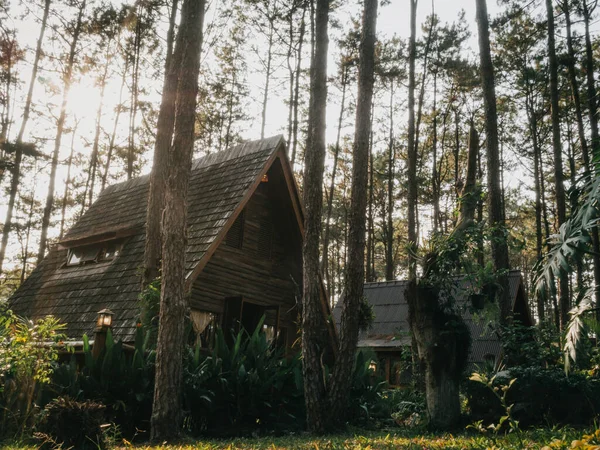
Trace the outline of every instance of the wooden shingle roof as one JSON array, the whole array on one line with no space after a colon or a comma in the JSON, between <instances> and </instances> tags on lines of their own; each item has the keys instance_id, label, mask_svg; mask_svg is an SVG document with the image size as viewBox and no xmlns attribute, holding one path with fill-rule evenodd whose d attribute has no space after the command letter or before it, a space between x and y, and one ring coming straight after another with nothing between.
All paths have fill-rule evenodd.
<instances>
[{"instance_id":1,"label":"wooden shingle roof","mask_svg":"<svg viewBox=\"0 0 600 450\"><path fill-rule=\"evenodd\" d=\"M409 314L408 304L405 295L409 281L401 280L383 282L365 283L364 288L364 296L373 309L374 320L370 329L360 333L358 347L368 347L381 350L392 350L411 345L408 320ZM461 306L461 313L471 333L472 342L469 358L469 364L481 364L488 354L498 356L501 352L501 344L495 332L488 327L488 323L484 319L476 318L469 307L467 280L461 277L457 277L457 288L454 294L456 303ZM509 286L513 311L518 311L517 302L520 295L525 296L521 272L514 270L509 272ZM341 320L342 301L338 301L333 311L333 316L338 327ZM522 318L525 323L533 324L530 316ZM521 299L526 304L525 297Z\"/></svg>"},{"instance_id":2,"label":"wooden shingle roof","mask_svg":"<svg viewBox=\"0 0 600 450\"><path fill-rule=\"evenodd\" d=\"M9 300L10 307L19 315L34 318L53 315L67 323L67 334L74 338L93 333L97 312L106 307L114 312L113 331L116 337L127 341L132 340L139 313L140 267L143 260L149 176L139 178L111 186L105 189L91 207L66 235L60 245L56 245ZM283 137L275 137L241 144L225 151L211 154L193 162L188 199L188 244L186 254L186 280L189 287L204 259L209 258L223 236L270 166L277 156L285 158ZM65 266L68 248L120 237L125 240L122 250L115 260L75 266Z\"/></svg>"}]
</instances>

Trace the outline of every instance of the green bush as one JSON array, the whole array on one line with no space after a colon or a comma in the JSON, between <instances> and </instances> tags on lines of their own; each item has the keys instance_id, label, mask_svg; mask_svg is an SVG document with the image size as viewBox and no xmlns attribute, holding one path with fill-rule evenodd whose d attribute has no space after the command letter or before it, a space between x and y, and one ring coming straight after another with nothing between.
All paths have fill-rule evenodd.
<instances>
[{"instance_id":1,"label":"green bush","mask_svg":"<svg viewBox=\"0 0 600 450\"><path fill-rule=\"evenodd\" d=\"M518 366L529 367L554 367L561 364L562 353L559 344L559 335L555 328L550 324L544 324L534 327L526 326L515 320L512 324L501 328L501 339L504 355L504 361L507 367L514 367Z\"/></svg>"},{"instance_id":2,"label":"green bush","mask_svg":"<svg viewBox=\"0 0 600 450\"><path fill-rule=\"evenodd\" d=\"M56 369L51 391L46 395L53 396L67 395L79 401L88 400L100 402L106 406L106 417L108 421L117 425L125 436L130 437L141 432L149 432L153 397L154 379L154 362L155 352L147 349L147 335L142 327L136 329L135 345L133 349L126 349L121 341L115 343L109 329L104 350L97 358L93 357L88 338L84 335L84 364L79 369L74 355L69 363L65 363Z\"/></svg>"},{"instance_id":3,"label":"green bush","mask_svg":"<svg viewBox=\"0 0 600 450\"><path fill-rule=\"evenodd\" d=\"M102 427L104 419L105 406L100 403L89 401L80 402L67 397L59 397L48 403L41 414L41 419L38 427L39 431L35 436L52 447L86 449L102 449L107 448L103 438Z\"/></svg>"},{"instance_id":4,"label":"green bush","mask_svg":"<svg viewBox=\"0 0 600 450\"><path fill-rule=\"evenodd\" d=\"M515 382L507 396L507 404L515 404L512 411L516 420L523 426L530 426L543 424L558 425L589 425L600 412L600 380L593 378L588 378L580 374L572 374L567 377L562 369L555 367L551 368L529 367L518 367L506 371L506 377L497 377L497 383L505 383L507 379L516 378ZM498 400L486 387L472 381L468 381L465 386L465 393L467 397L469 409L473 420L482 420L487 423L497 422L504 413Z\"/></svg>"},{"instance_id":5,"label":"green bush","mask_svg":"<svg viewBox=\"0 0 600 450\"><path fill-rule=\"evenodd\" d=\"M236 336L233 343L228 345L222 330L217 330L214 349L210 355L203 355L198 346L193 353L190 349L185 366L184 383L184 397L186 413L186 426L192 434L207 433L215 435L238 434L242 435L257 431L283 431L304 429L304 403L301 364L298 356L283 357L283 351L268 343L262 329L262 321L251 336L241 330Z\"/></svg>"},{"instance_id":6,"label":"green bush","mask_svg":"<svg viewBox=\"0 0 600 450\"><path fill-rule=\"evenodd\" d=\"M60 341L63 337L62 331L65 327L58 320L50 316L35 322L18 317L9 310L1 309L0 314L0 436L18 435L22 436L35 421L38 410L38 401L42 390L50 381L54 368L53 363L58 359L58 346L52 344Z\"/></svg>"}]
</instances>

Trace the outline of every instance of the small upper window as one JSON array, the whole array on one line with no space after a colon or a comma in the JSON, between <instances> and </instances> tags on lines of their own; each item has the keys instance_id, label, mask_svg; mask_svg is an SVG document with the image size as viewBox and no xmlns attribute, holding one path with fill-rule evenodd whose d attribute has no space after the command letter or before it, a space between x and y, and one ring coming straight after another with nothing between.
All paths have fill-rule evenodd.
<instances>
[{"instance_id":1,"label":"small upper window","mask_svg":"<svg viewBox=\"0 0 600 450\"><path fill-rule=\"evenodd\" d=\"M82 247L69 250L67 265L77 265L86 263L91 262L97 262L100 251L100 248L97 246L90 246L86 247Z\"/></svg>"},{"instance_id":2,"label":"small upper window","mask_svg":"<svg viewBox=\"0 0 600 450\"><path fill-rule=\"evenodd\" d=\"M227 246L239 249L241 249L243 245L244 224L245 220L245 211L243 209L232 225L227 234L225 240Z\"/></svg>"},{"instance_id":3,"label":"small upper window","mask_svg":"<svg viewBox=\"0 0 600 450\"><path fill-rule=\"evenodd\" d=\"M118 256L122 247L122 241L113 242L108 242L85 246L70 249L67 258L67 266L73 266L90 263L96 263L102 261L107 261L112 260Z\"/></svg>"},{"instance_id":4,"label":"small upper window","mask_svg":"<svg viewBox=\"0 0 600 450\"><path fill-rule=\"evenodd\" d=\"M103 254L101 255L101 259L106 260L111 260L115 258L119 255L121 248L121 243L119 243L112 242L106 244L103 249Z\"/></svg>"}]
</instances>

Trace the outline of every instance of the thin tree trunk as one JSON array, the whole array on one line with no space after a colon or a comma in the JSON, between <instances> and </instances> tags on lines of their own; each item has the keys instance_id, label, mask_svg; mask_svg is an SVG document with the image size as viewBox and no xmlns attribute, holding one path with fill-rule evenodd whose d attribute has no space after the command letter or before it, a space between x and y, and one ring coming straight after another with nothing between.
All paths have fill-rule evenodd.
<instances>
[{"instance_id":1,"label":"thin tree trunk","mask_svg":"<svg viewBox=\"0 0 600 450\"><path fill-rule=\"evenodd\" d=\"M540 180L541 176L539 158L541 151L538 140L538 130L537 119L533 101L528 93L526 100L526 108L529 121L529 127L532 140L534 163L535 202L536 232L536 260L541 261L543 251L542 218L541 185ZM542 323L545 319L545 314L544 301L542 296L537 296L537 310L539 322Z\"/></svg>"},{"instance_id":2,"label":"thin tree trunk","mask_svg":"<svg viewBox=\"0 0 600 450\"><path fill-rule=\"evenodd\" d=\"M376 28L378 0L365 0L364 4L362 34L361 38L358 81L358 90L353 158L351 200L351 209L349 225L349 253L345 281L345 293L342 306L338 357L335 363L329 398L329 411L332 422L336 424L343 424L348 414L347 405L349 392L351 385L351 377L347 375L352 373L358 339L358 328L360 303L363 295L364 279L365 227L366 221L369 145L371 130L371 113L374 79Z\"/></svg>"},{"instance_id":3,"label":"thin tree trunk","mask_svg":"<svg viewBox=\"0 0 600 450\"><path fill-rule=\"evenodd\" d=\"M433 112L432 113L433 117L432 132L433 135L432 140L432 154L433 158L432 169L432 191L433 213L433 229L435 234L439 231L438 224L440 216L440 197L438 180L437 157L438 136L437 131L437 79L438 75L436 70L434 74Z\"/></svg>"},{"instance_id":4,"label":"thin tree trunk","mask_svg":"<svg viewBox=\"0 0 600 450\"><path fill-rule=\"evenodd\" d=\"M393 118L394 106L394 89L393 78L391 78L390 97L390 120L389 129L388 162L387 199L387 207L386 246L386 280L390 281L394 279L394 257L393 253L394 233L393 219L392 216L394 204L394 197L393 193L394 187L394 162L395 158L394 151L394 123Z\"/></svg>"},{"instance_id":5,"label":"thin tree trunk","mask_svg":"<svg viewBox=\"0 0 600 450\"><path fill-rule=\"evenodd\" d=\"M34 213L35 199L35 192L37 184L37 177L34 177L34 182L30 194L30 206L28 214L26 230L26 234L25 245L23 250L22 261L22 268L20 278L20 283L22 284L26 277L28 260L29 258L29 247L31 234L32 222ZM37 171L37 164L36 164L33 172L36 173Z\"/></svg>"},{"instance_id":6,"label":"thin tree trunk","mask_svg":"<svg viewBox=\"0 0 600 450\"><path fill-rule=\"evenodd\" d=\"M79 121L76 121L75 125L72 130L72 135L70 152L67 162L67 173L62 201L61 218L59 237L59 241L62 240L64 233L66 213L66 209L69 196L69 190L71 183L71 172L74 153L75 145L75 140L77 128L79 124Z\"/></svg>"},{"instance_id":7,"label":"thin tree trunk","mask_svg":"<svg viewBox=\"0 0 600 450\"><path fill-rule=\"evenodd\" d=\"M373 123L374 111L372 105L371 118L371 133L369 147L369 184L368 219L367 248L366 271L366 282L373 282L375 278L374 261L374 222L373 213L374 191L373 143Z\"/></svg>"},{"instance_id":8,"label":"thin tree trunk","mask_svg":"<svg viewBox=\"0 0 600 450\"><path fill-rule=\"evenodd\" d=\"M333 164L330 187L327 196L328 201L323 242L323 248L321 272L326 278L328 285L330 280L328 267L329 259L329 253L330 225L333 203L333 198L335 186L335 181L337 169L340 147L341 132L345 107L347 80L347 68L345 65L342 72L342 95L340 113L338 119L338 124L336 140L334 151L334 157Z\"/></svg>"},{"instance_id":9,"label":"thin tree trunk","mask_svg":"<svg viewBox=\"0 0 600 450\"><path fill-rule=\"evenodd\" d=\"M267 109L269 89L270 80L271 74L272 52L273 43L274 25L274 20L273 16L268 18L270 24L269 29L267 62L265 84L263 99L262 111L261 134L261 139L264 139L264 134L266 122Z\"/></svg>"},{"instance_id":10,"label":"thin tree trunk","mask_svg":"<svg viewBox=\"0 0 600 450\"><path fill-rule=\"evenodd\" d=\"M322 223L324 162L326 150L326 137L327 64L328 40L329 0L316 0L316 8L314 20L314 30L311 37L314 47L311 68L308 132L306 144L303 194L305 207L303 253L303 286L302 343L303 374L308 431L319 433L326 430L327 413L323 403L326 396L326 389L322 365L322 360L326 348L323 333L326 328L321 305L321 288L319 280L319 242Z\"/></svg>"},{"instance_id":11,"label":"thin tree trunk","mask_svg":"<svg viewBox=\"0 0 600 450\"><path fill-rule=\"evenodd\" d=\"M127 180L133 179L134 162L135 158L135 137L136 129L135 125L137 116L139 91L139 72L140 56L142 44L142 19L143 5L140 1L138 5L136 21L134 44L133 45L132 79L129 124L128 150L127 155Z\"/></svg>"},{"instance_id":12,"label":"thin tree trunk","mask_svg":"<svg viewBox=\"0 0 600 450\"><path fill-rule=\"evenodd\" d=\"M417 169L416 137L415 120L415 71L416 49L416 20L418 0L410 0L410 29L409 52L409 72L408 95L408 141L407 157L408 161L407 180L408 187L407 191L408 203L408 241L411 248L408 255L409 267L409 279L415 279L417 272L417 263L415 255L418 242L417 229L416 231L417 185L416 175Z\"/></svg>"},{"instance_id":13,"label":"thin tree trunk","mask_svg":"<svg viewBox=\"0 0 600 450\"><path fill-rule=\"evenodd\" d=\"M94 188L97 169L98 164L99 144L101 128L101 121L103 109L106 84L106 80L108 73L108 69L112 59L111 55L110 42L107 45L107 52L105 56L106 61L101 81L100 103L97 111L96 120L96 127L92 150L92 153L90 163L90 173L89 206L91 206L93 201ZM83 202L85 205L85 197Z\"/></svg>"},{"instance_id":14,"label":"thin tree trunk","mask_svg":"<svg viewBox=\"0 0 600 450\"><path fill-rule=\"evenodd\" d=\"M2 273L8 240L12 225L12 219L15 201L20 182L22 157L23 153L22 149L23 139L31 108L33 93L39 67L39 63L42 53L42 46L50 8L51 0L45 0L42 20L40 28L40 33L37 42L36 51L32 69L28 92L23 112L23 118L19 132L16 141L15 157L14 166L12 170L12 176L6 215L2 232L2 240L0 246L0 273Z\"/></svg>"},{"instance_id":15,"label":"thin tree trunk","mask_svg":"<svg viewBox=\"0 0 600 450\"><path fill-rule=\"evenodd\" d=\"M552 123L552 135L554 163L555 190L557 219L559 228L566 220L566 200L564 184L562 150L560 126L558 80L558 62L556 54L555 41L555 29L553 4L552 0L546 0L546 5L548 24L547 30L548 34L548 48L550 72L551 121ZM568 314L570 308L569 301L569 291L568 278L562 275L559 280L559 290L560 330L565 330L569 319Z\"/></svg>"},{"instance_id":16,"label":"thin tree trunk","mask_svg":"<svg viewBox=\"0 0 600 450\"><path fill-rule=\"evenodd\" d=\"M578 82L576 73L575 64L576 59L575 52L573 47L569 1L565 0L563 3L562 8L565 16L567 36L568 56L568 71L572 94L573 103L575 107L576 118L577 122L578 133L584 165L586 171L590 171L590 160L587 142L583 120L583 116Z\"/></svg>"},{"instance_id":17,"label":"thin tree trunk","mask_svg":"<svg viewBox=\"0 0 600 450\"><path fill-rule=\"evenodd\" d=\"M159 324L156 357L156 370L153 409L151 420L151 438L156 441L162 441L178 437L181 433L183 356L185 317L189 307L185 290L185 268L187 237L187 195L192 161L194 138L195 112L198 90L198 80L205 5L205 0L184 0L182 11L182 21L175 52L181 54L175 106L174 138L169 154L169 167L165 192L165 215L163 233L163 260Z\"/></svg>"},{"instance_id":18,"label":"thin tree trunk","mask_svg":"<svg viewBox=\"0 0 600 450\"><path fill-rule=\"evenodd\" d=\"M498 131L495 86L495 78L491 55L489 33L487 6L486 0L476 0L479 38L481 73L485 110L487 163L488 167L487 173L489 220L492 229L491 244L494 267L498 274L498 283L500 287L499 300L501 320L503 324L508 320L512 310L512 302L509 289L508 279L509 259L504 216L502 206L502 192L500 182L500 160L498 140Z\"/></svg>"},{"instance_id":19,"label":"thin tree trunk","mask_svg":"<svg viewBox=\"0 0 600 450\"><path fill-rule=\"evenodd\" d=\"M585 30L585 42L586 54L585 65L588 107L588 115L591 131L591 151L593 159L597 158L600 153L600 136L598 128L597 99L595 80L595 61L590 34L590 22L593 11L597 6L598 0L593 0L591 9L587 0L582 1ZM597 227L591 231L594 254L594 260L595 299L596 305L600 305L600 258L596 255L600 254L600 239ZM596 317L600 322L600 310L598 308ZM597 174L597 167L592 168Z\"/></svg>"},{"instance_id":20,"label":"thin tree trunk","mask_svg":"<svg viewBox=\"0 0 600 450\"><path fill-rule=\"evenodd\" d=\"M50 177L48 187L48 193L42 219L41 234L37 259L38 264L43 260L47 244L47 235L54 203L56 174L60 149L66 114L67 103L72 80L72 74L79 37L82 29L83 16L86 5L86 0L83 0L79 8L77 20L70 45L69 53L66 70L63 76L63 95L60 113L57 124L54 150L52 156ZM83 201L85 204L85 197Z\"/></svg>"},{"instance_id":21,"label":"thin tree trunk","mask_svg":"<svg viewBox=\"0 0 600 450\"><path fill-rule=\"evenodd\" d=\"M106 186L107 181L111 162L113 153L115 146L115 142L117 133L117 129L120 117L122 110L122 103L123 91L125 86L127 70L127 66L125 66L122 76L120 89L119 92L119 98L114 121L113 124L113 128L110 139L107 157L102 178L102 190L104 190Z\"/></svg>"},{"instance_id":22,"label":"thin tree trunk","mask_svg":"<svg viewBox=\"0 0 600 450\"><path fill-rule=\"evenodd\" d=\"M292 59L294 39L294 13L296 6L292 4L289 14L289 42L286 61L290 80L289 84L288 127L287 139L288 149L291 144L293 124L294 89L295 69L292 63Z\"/></svg>"},{"instance_id":23,"label":"thin tree trunk","mask_svg":"<svg viewBox=\"0 0 600 450\"><path fill-rule=\"evenodd\" d=\"M296 157L298 136L299 120L299 105L300 83L302 55L302 50L306 26L305 20L306 10L306 3L303 7L303 13L300 27L297 62L295 86L294 89L293 122L293 128L292 133L293 137L291 157L291 163L293 169Z\"/></svg>"}]
</instances>

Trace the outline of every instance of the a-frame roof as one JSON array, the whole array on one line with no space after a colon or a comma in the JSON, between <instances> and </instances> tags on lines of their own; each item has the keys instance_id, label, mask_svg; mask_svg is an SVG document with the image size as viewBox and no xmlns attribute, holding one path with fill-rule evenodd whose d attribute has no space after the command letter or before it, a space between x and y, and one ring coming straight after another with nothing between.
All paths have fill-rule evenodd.
<instances>
[{"instance_id":1,"label":"a-frame roof","mask_svg":"<svg viewBox=\"0 0 600 450\"><path fill-rule=\"evenodd\" d=\"M140 269L143 259L149 177L145 176L106 188L86 213L72 228L58 246L53 249L9 300L10 307L18 314L34 318L53 314L66 322L68 335L76 338L93 332L97 311L107 307L115 313L113 331L117 337L127 341L132 339L139 314ZM188 200L188 244L186 254L186 283L189 288L259 184L262 178L277 158L283 166L288 189L300 229L302 229L302 209L297 190L285 152L285 144L281 135L270 138L244 143L222 152L210 154L193 163ZM114 260L75 266L65 266L68 248L120 238L126 239L121 252Z\"/></svg>"}]
</instances>

